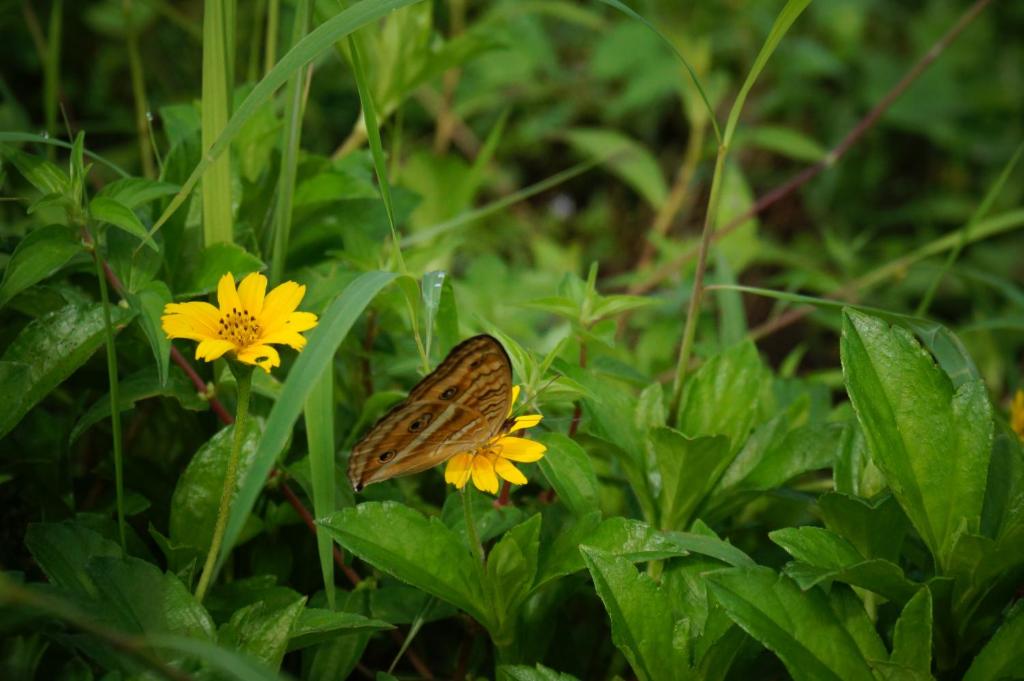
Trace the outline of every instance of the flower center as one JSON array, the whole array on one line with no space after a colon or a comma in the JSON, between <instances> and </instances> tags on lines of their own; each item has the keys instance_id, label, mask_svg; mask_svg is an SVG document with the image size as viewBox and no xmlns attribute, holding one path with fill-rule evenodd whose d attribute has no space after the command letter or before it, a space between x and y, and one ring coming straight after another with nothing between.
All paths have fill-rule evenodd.
<instances>
[{"instance_id":1,"label":"flower center","mask_svg":"<svg viewBox=\"0 0 1024 681\"><path fill-rule=\"evenodd\" d=\"M258 339L260 334L260 327L254 315L243 309L231 308L233 309L220 317L218 330L220 338L230 341L241 347L250 345Z\"/></svg>"}]
</instances>

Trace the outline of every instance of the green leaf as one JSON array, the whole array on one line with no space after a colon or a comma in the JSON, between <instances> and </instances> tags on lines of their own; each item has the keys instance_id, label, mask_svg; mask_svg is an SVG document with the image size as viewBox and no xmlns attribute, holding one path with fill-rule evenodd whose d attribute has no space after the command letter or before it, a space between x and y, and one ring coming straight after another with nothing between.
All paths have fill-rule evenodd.
<instances>
[{"instance_id":1,"label":"green leaf","mask_svg":"<svg viewBox=\"0 0 1024 681\"><path fill-rule=\"evenodd\" d=\"M736 485L734 489L745 490L770 490L781 486L796 477L808 472L832 467L835 460L845 423L810 423L790 431L780 440L771 444L757 463Z\"/></svg>"},{"instance_id":2,"label":"green leaf","mask_svg":"<svg viewBox=\"0 0 1024 681\"><path fill-rule=\"evenodd\" d=\"M208 409L208 403L199 397L190 381L183 374L176 374L166 387L161 385L150 369L145 369L119 382L119 407L122 412L130 409L140 400L161 396L175 397L184 407L195 410ZM69 442L74 442L91 426L109 417L111 408L109 392L97 400L73 427L69 437Z\"/></svg>"},{"instance_id":3,"label":"green leaf","mask_svg":"<svg viewBox=\"0 0 1024 681\"><path fill-rule=\"evenodd\" d=\"M634 672L641 681L655 681L681 678L689 666L683 650L677 647L674 634L676 624L662 591L648 575L638 573L629 560L589 547L581 547L586 565L594 581L595 590L602 601L611 621L612 640L629 662Z\"/></svg>"},{"instance_id":4,"label":"green leaf","mask_svg":"<svg viewBox=\"0 0 1024 681\"><path fill-rule=\"evenodd\" d=\"M574 514L582 515L598 509L599 490L597 477L589 457L583 448L572 439L560 433L546 433L537 439L548 447L545 455L539 462L539 466L559 498Z\"/></svg>"},{"instance_id":5,"label":"green leaf","mask_svg":"<svg viewBox=\"0 0 1024 681\"><path fill-rule=\"evenodd\" d=\"M32 231L19 242L6 266L0 286L0 307L2 307L17 294L35 284L51 276L58 271L83 249L81 242L68 227L57 225L50 225Z\"/></svg>"},{"instance_id":6,"label":"green leaf","mask_svg":"<svg viewBox=\"0 0 1024 681\"><path fill-rule=\"evenodd\" d=\"M911 670L916 679L931 679L932 645L932 626L933 620L931 591L927 588L922 588L905 606L900 617L896 623L893 641L893 650L889 662Z\"/></svg>"},{"instance_id":7,"label":"green leaf","mask_svg":"<svg viewBox=\"0 0 1024 681\"><path fill-rule=\"evenodd\" d=\"M488 554L486 562L486 575L493 598L493 610L496 615L496 631L491 631L496 641L511 642L514 638L513 629L518 618L519 608L530 592L537 574L541 516L535 513L527 520L509 530Z\"/></svg>"},{"instance_id":8,"label":"green leaf","mask_svg":"<svg viewBox=\"0 0 1024 681\"><path fill-rule=\"evenodd\" d=\"M64 521L60 523L29 523L25 536L25 544L38 566L53 584L64 589L91 597L98 596L97 586L86 570L87 563L94 557L119 558L122 554L120 546L116 543L74 521Z\"/></svg>"},{"instance_id":9,"label":"green leaf","mask_svg":"<svg viewBox=\"0 0 1024 681\"><path fill-rule=\"evenodd\" d=\"M823 146L802 132L794 129L781 126L764 125L747 129L738 134L737 145L750 145L781 154L795 160L804 161L813 163L822 160L828 151Z\"/></svg>"},{"instance_id":10,"label":"green leaf","mask_svg":"<svg viewBox=\"0 0 1024 681\"><path fill-rule=\"evenodd\" d=\"M170 356L171 341L163 330L161 319L165 306L172 301L171 291L163 281L150 281L134 293L128 295L128 299L133 308L139 315L139 322L150 344L157 366L160 385L167 385Z\"/></svg>"},{"instance_id":11,"label":"green leaf","mask_svg":"<svg viewBox=\"0 0 1024 681\"><path fill-rule=\"evenodd\" d=\"M232 678L238 681L280 681L280 676L247 657L204 640L171 634L150 634L146 636L147 644L156 648L172 651L178 654L201 660L205 666L215 669L228 678Z\"/></svg>"},{"instance_id":12,"label":"green leaf","mask_svg":"<svg viewBox=\"0 0 1024 681\"><path fill-rule=\"evenodd\" d=\"M362 311L383 287L393 280L396 275L388 272L369 272L361 275L351 283L333 300L319 320L318 325L308 334L309 342L294 364L278 398L267 419L265 429L248 475L239 475L240 491L233 502L220 559L221 564L239 536L273 466L291 436L293 427L305 403L325 368L332 365L335 352Z\"/></svg>"},{"instance_id":13,"label":"green leaf","mask_svg":"<svg viewBox=\"0 0 1024 681\"><path fill-rule=\"evenodd\" d=\"M918 590L918 585L907 579L898 564L882 559L867 559L850 543L830 530L810 526L797 528L785 528L769 533L770 539L783 548L800 563L787 565L786 571L805 591L819 584L839 581L874 591L898 603L905 603Z\"/></svg>"},{"instance_id":14,"label":"green leaf","mask_svg":"<svg viewBox=\"0 0 1024 681\"><path fill-rule=\"evenodd\" d=\"M629 185L655 209L660 208L668 193L668 188L657 162L649 151L640 144L621 133L611 129L598 129L576 128L564 133L570 144L579 152L594 160L601 160L612 172Z\"/></svg>"},{"instance_id":15,"label":"green leaf","mask_svg":"<svg viewBox=\"0 0 1024 681\"><path fill-rule=\"evenodd\" d=\"M796 681L875 681L874 676L855 639L833 607L829 597L820 588L802 592L792 580L763 567L728 569L708 575L714 595L737 624L772 651L780 658ZM879 640L872 647L873 659L884 659L886 651Z\"/></svg>"},{"instance_id":16,"label":"green leaf","mask_svg":"<svg viewBox=\"0 0 1024 681\"><path fill-rule=\"evenodd\" d=\"M57 166L44 158L28 154L6 144L0 144L0 154L17 169L24 178L44 195L56 194L65 197L70 193L70 179L66 173Z\"/></svg>"},{"instance_id":17,"label":"green leaf","mask_svg":"<svg viewBox=\"0 0 1024 681\"><path fill-rule=\"evenodd\" d=\"M136 237L140 238L145 244L155 251L159 250L156 244L148 234L142 223L131 208L110 197L104 196L97 196L90 200L89 209L90 216L96 221L113 225Z\"/></svg>"},{"instance_id":18,"label":"green leaf","mask_svg":"<svg viewBox=\"0 0 1024 681\"><path fill-rule=\"evenodd\" d=\"M882 558L894 562L898 559L907 527L907 521L895 498L890 493L872 503L855 496L831 492L818 497L818 505L827 528L849 541L864 558Z\"/></svg>"},{"instance_id":19,"label":"green leaf","mask_svg":"<svg viewBox=\"0 0 1024 681\"><path fill-rule=\"evenodd\" d=\"M292 651L332 640L342 635L393 629L394 625L379 619L372 619L356 613L315 608L305 608L291 629L288 650Z\"/></svg>"},{"instance_id":20,"label":"green leaf","mask_svg":"<svg viewBox=\"0 0 1024 681\"><path fill-rule=\"evenodd\" d=\"M537 586L562 576L581 570L585 567L579 551L580 546L589 546L635 562L663 559L687 554L696 545L688 543L689 536L682 533L663 533L640 521L619 517L614 517L601 521L599 512L595 511L579 518L573 526L559 533L554 542L542 551Z\"/></svg>"},{"instance_id":21,"label":"green leaf","mask_svg":"<svg viewBox=\"0 0 1024 681\"><path fill-rule=\"evenodd\" d=\"M306 597L302 596L290 603L272 607L261 601L245 607L234 613L229 621L220 627L217 637L220 646L248 655L273 670L278 670L288 648L288 644L292 629L304 610Z\"/></svg>"},{"instance_id":22,"label":"green leaf","mask_svg":"<svg viewBox=\"0 0 1024 681\"><path fill-rule=\"evenodd\" d=\"M762 383L766 377L766 370L752 342L746 341L709 359L687 380L682 394L678 422L680 431L688 437L725 435L729 438L731 451L737 452L748 437L757 417Z\"/></svg>"},{"instance_id":23,"label":"green leaf","mask_svg":"<svg viewBox=\"0 0 1024 681\"><path fill-rule=\"evenodd\" d=\"M87 572L97 586L100 601L105 605L104 612L113 616L119 628L136 633L175 633L198 639L214 640L213 622L206 610L199 604L175 575L162 573L156 566L132 556L124 559L99 556L92 559L87 566Z\"/></svg>"},{"instance_id":24,"label":"green leaf","mask_svg":"<svg viewBox=\"0 0 1024 681\"><path fill-rule=\"evenodd\" d=\"M962 681L997 681L1010 678L1018 678L1024 661L1024 601L1018 601L1008 612L1002 624L974 660L964 676Z\"/></svg>"},{"instance_id":25,"label":"green leaf","mask_svg":"<svg viewBox=\"0 0 1024 681\"><path fill-rule=\"evenodd\" d=\"M729 438L722 436L688 438L675 430L665 427L650 430L650 445L661 476L660 511L660 527L664 530L682 530L688 527L696 510L707 495L715 486L722 474L732 461Z\"/></svg>"},{"instance_id":26,"label":"green leaf","mask_svg":"<svg viewBox=\"0 0 1024 681\"><path fill-rule=\"evenodd\" d=\"M458 306L455 298L452 277L446 277L442 286L441 297L437 313L436 331L438 343L439 354L446 355L461 340L459 328Z\"/></svg>"},{"instance_id":27,"label":"green leaf","mask_svg":"<svg viewBox=\"0 0 1024 681\"><path fill-rule=\"evenodd\" d=\"M107 184L97 193L97 197L104 197L109 198L126 207L133 210L152 201L162 197L175 194L180 188L177 184L134 177L127 177Z\"/></svg>"},{"instance_id":28,"label":"green leaf","mask_svg":"<svg viewBox=\"0 0 1024 681\"><path fill-rule=\"evenodd\" d=\"M238 280L249 273L263 270L265 266L263 262L240 246L232 243L216 243L203 249L196 264L184 275L184 282L179 288L178 297L193 297L215 291L220 277L229 272Z\"/></svg>"},{"instance_id":29,"label":"green leaf","mask_svg":"<svg viewBox=\"0 0 1024 681\"><path fill-rule=\"evenodd\" d=\"M365 502L353 508L343 509L318 521L340 545L380 570L462 609L493 631L494 617L485 599L483 588L484 576L482 566L477 563L459 537L436 518L429 519L409 507L393 502Z\"/></svg>"},{"instance_id":30,"label":"green leaf","mask_svg":"<svg viewBox=\"0 0 1024 681\"><path fill-rule=\"evenodd\" d=\"M221 429L197 451L178 480L171 499L169 528L170 538L176 544L190 546L204 551L208 549L212 538L223 488L226 469L231 450L234 430L233 425ZM263 419L256 417L248 420L239 458L238 480L242 479L244 475L252 466L254 455L264 429Z\"/></svg>"},{"instance_id":31,"label":"green leaf","mask_svg":"<svg viewBox=\"0 0 1024 681\"><path fill-rule=\"evenodd\" d=\"M538 663L535 668L523 665L503 665L498 667L499 677L503 676L514 681L578 681L575 676L553 670Z\"/></svg>"},{"instance_id":32,"label":"green leaf","mask_svg":"<svg viewBox=\"0 0 1024 681\"><path fill-rule=\"evenodd\" d=\"M883 472L898 501L944 570L958 532L976 532L979 528L993 433L991 408L984 384L979 380L966 381L955 391L949 378L907 331L861 313L845 310L840 350L848 394L868 441L873 460Z\"/></svg>"},{"instance_id":33,"label":"green leaf","mask_svg":"<svg viewBox=\"0 0 1024 681\"><path fill-rule=\"evenodd\" d=\"M824 528L806 526L780 529L769 533L769 538L797 559L821 567L841 567L864 559L855 548L839 536Z\"/></svg>"},{"instance_id":34,"label":"green leaf","mask_svg":"<svg viewBox=\"0 0 1024 681\"><path fill-rule=\"evenodd\" d=\"M26 371L11 368L0 375L5 382L4 388L19 396L18 403L12 408L0 413L0 438L10 431L32 407L59 385L88 359L104 343L104 321L102 304L88 305L71 304L33 320L23 329L6 350L2 358L3 362L20 363L27 367ZM111 310L111 321L117 330L134 315L131 311L115 306Z\"/></svg>"}]
</instances>

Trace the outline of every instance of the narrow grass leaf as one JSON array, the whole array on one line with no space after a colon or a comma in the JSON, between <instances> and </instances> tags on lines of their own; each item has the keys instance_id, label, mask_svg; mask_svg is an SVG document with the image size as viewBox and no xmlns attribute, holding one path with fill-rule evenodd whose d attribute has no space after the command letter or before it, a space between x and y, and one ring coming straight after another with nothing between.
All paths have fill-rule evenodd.
<instances>
[{"instance_id":1,"label":"narrow grass leaf","mask_svg":"<svg viewBox=\"0 0 1024 681\"><path fill-rule=\"evenodd\" d=\"M241 485L232 507L219 560L221 565L238 538L275 462L289 440L294 426L306 401L323 372L332 364L335 352L363 310L380 291L397 276L392 272L368 272L359 276L330 304L322 316L317 327L310 332L308 345L295 362L279 396L267 419L266 427L248 474L240 478Z\"/></svg>"},{"instance_id":2,"label":"narrow grass leaf","mask_svg":"<svg viewBox=\"0 0 1024 681\"><path fill-rule=\"evenodd\" d=\"M201 161L193 170L179 192L169 204L152 228L151 233L159 229L185 201L198 181L217 158L226 151L231 141L249 119L259 111L262 107L295 71L303 67L322 53L332 48L335 42L361 27L379 19L395 9L416 3L423 0L361 0L323 23L285 54L239 105Z\"/></svg>"},{"instance_id":3,"label":"narrow grass leaf","mask_svg":"<svg viewBox=\"0 0 1024 681\"><path fill-rule=\"evenodd\" d=\"M230 150L225 146L221 153L214 153L213 146L225 130L229 117L231 90L228 67L230 51L226 41L227 33L226 0L207 0L204 4L204 15L203 24L201 132L204 155L212 160L209 171L203 179L202 192L203 232L205 245L233 241Z\"/></svg>"},{"instance_id":4,"label":"narrow grass leaf","mask_svg":"<svg viewBox=\"0 0 1024 681\"><path fill-rule=\"evenodd\" d=\"M312 483L314 516L318 518L324 517L335 510L335 444L334 421L334 367L330 363L322 373L306 400L304 413ZM331 538L318 526L316 533L318 551L325 590L330 608L335 610L334 568Z\"/></svg>"}]
</instances>

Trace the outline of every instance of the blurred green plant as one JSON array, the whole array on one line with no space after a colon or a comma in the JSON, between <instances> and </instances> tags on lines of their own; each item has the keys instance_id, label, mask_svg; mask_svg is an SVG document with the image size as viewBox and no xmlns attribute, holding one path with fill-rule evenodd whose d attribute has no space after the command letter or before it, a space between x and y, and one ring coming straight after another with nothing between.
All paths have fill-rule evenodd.
<instances>
[{"instance_id":1,"label":"blurred green plant","mask_svg":"<svg viewBox=\"0 0 1024 681\"><path fill-rule=\"evenodd\" d=\"M1024 638L1019 592L1024 573L1024 453L1004 409L1020 383L1024 298L1021 288L1022 10L1016 3L771 2L736 8L729 3L406 0L52 2L0 14L5 37L0 95L0 542L0 675L4 678L384 678L613 679L1005 679L1019 674ZM522 487L506 485L497 498L445 492L441 470L374 485L357 498L343 475L349 447L457 342L476 332L492 333L506 348L547 450ZM303 352L246 384L222 360L197 366L164 336L160 318L167 303L210 296L222 274L263 272L307 286L304 306L320 317ZM251 403L251 417L233 429L233 414Z\"/></svg>"}]
</instances>

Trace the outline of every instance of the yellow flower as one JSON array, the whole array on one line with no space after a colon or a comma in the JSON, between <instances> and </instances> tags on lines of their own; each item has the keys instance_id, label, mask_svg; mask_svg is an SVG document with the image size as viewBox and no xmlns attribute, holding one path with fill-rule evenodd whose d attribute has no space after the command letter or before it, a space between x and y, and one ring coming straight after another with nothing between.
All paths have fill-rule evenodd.
<instances>
[{"instance_id":1,"label":"yellow flower","mask_svg":"<svg viewBox=\"0 0 1024 681\"><path fill-rule=\"evenodd\" d=\"M1010 421L1011 427L1021 440L1024 440L1024 390L1018 389L1011 405L1010 416Z\"/></svg>"},{"instance_id":2,"label":"yellow flower","mask_svg":"<svg viewBox=\"0 0 1024 681\"><path fill-rule=\"evenodd\" d=\"M476 450L455 455L448 461L445 471L445 480L461 490L471 478L474 485L480 490L494 494L498 492L499 486L498 477L517 485L527 484L528 480L512 462L531 463L542 458L546 449L543 444L524 438L509 436L514 432L535 426L542 420L542 414L521 415L509 421L512 410L511 406L506 419L506 427L484 445ZM520 391L519 385L512 388L511 405L515 404Z\"/></svg>"},{"instance_id":3,"label":"yellow flower","mask_svg":"<svg viewBox=\"0 0 1024 681\"><path fill-rule=\"evenodd\" d=\"M280 365L280 356L271 344L284 344L300 351L307 341L300 333L316 327L317 317L312 313L295 311L305 294L305 287L291 281L284 282L266 294L267 278L259 273L248 274L236 289L232 273L221 276L218 286L218 298L219 308L205 302L173 303L166 305L162 319L163 329L169 338L184 338L199 341L195 358L213 361L230 351L240 362L259 366L269 373L272 368Z\"/></svg>"}]
</instances>

